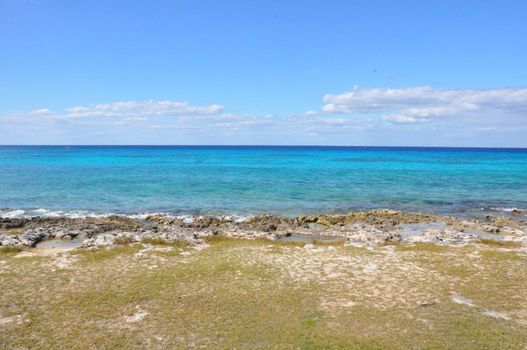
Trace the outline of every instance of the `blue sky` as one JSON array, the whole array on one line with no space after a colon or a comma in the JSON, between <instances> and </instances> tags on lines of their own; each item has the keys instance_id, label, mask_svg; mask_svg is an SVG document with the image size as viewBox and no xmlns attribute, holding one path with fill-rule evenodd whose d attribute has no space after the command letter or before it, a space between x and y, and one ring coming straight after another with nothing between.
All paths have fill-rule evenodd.
<instances>
[{"instance_id":1,"label":"blue sky","mask_svg":"<svg viewBox=\"0 0 527 350\"><path fill-rule=\"evenodd\" d=\"M62 1L0 0L0 144L263 144L386 145L527 147L527 1L110 1Z\"/></svg>"}]
</instances>

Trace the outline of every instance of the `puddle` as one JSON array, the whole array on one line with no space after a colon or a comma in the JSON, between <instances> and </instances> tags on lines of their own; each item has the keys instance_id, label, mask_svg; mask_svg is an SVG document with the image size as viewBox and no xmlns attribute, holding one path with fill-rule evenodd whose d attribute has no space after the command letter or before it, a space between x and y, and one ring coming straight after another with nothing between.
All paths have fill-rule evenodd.
<instances>
[{"instance_id":1,"label":"puddle","mask_svg":"<svg viewBox=\"0 0 527 350\"><path fill-rule=\"evenodd\" d=\"M308 223L307 225L310 230L318 230L318 231L327 229L327 226L319 223Z\"/></svg>"},{"instance_id":2,"label":"puddle","mask_svg":"<svg viewBox=\"0 0 527 350\"><path fill-rule=\"evenodd\" d=\"M316 241L324 243L337 243L341 242L343 243L347 240L343 237L312 234L289 233L276 239L280 242L294 242L313 243Z\"/></svg>"},{"instance_id":3,"label":"puddle","mask_svg":"<svg viewBox=\"0 0 527 350\"><path fill-rule=\"evenodd\" d=\"M423 231L431 229L435 229L439 230L449 228L444 222L438 221L436 222L423 223L409 224L400 224L401 231L400 232L402 238L406 238L411 237L423 235L422 234Z\"/></svg>"},{"instance_id":4,"label":"puddle","mask_svg":"<svg viewBox=\"0 0 527 350\"><path fill-rule=\"evenodd\" d=\"M498 234L486 233L484 232L467 229L464 229L464 233L465 232L472 234L481 238L499 241L501 241L504 239L503 236L502 236Z\"/></svg>"},{"instance_id":5,"label":"puddle","mask_svg":"<svg viewBox=\"0 0 527 350\"><path fill-rule=\"evenodd\" d=\"M399 231L403 239L408 237L421 236L423 231L433 229L438 230L453 229L444 222L440 221L425 223L409 224L402 224L399 226L401 230ZM468 229L464 228L463 231L469 234L471 234L480 238L489 239L499 241L503 240L503 237L501 235L482 232L480 231Z\"/></svg>"},{"instance_id":6,"label":"puddle","mask_svg":"<svg viewBox=\"0 0 527 350\"><path fill-rule=\"evenodd\" d=\"M82 239L74 239L70 240L49 240L43 241L37 244L36 248L42 249L59 248L71 248L69 249L81 247L80 246L82 245L83 241Z\"/></svg>"}]
</instances>

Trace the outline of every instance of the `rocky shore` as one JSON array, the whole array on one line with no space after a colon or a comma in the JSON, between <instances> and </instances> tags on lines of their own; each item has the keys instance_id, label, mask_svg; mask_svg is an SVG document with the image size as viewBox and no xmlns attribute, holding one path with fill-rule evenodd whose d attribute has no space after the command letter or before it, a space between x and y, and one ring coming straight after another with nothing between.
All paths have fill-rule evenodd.
<instances>
[{"instance_id":1,"label":"rocky shore","mask_svg":"<svg viewBox=\"0 0 527 350\"><path fill-rule=\"evenodd\" d=\"M499 217L464 218L386 210L351 212L345 215L224 217L181 217L158 215L136 217L114 216L94 218L37 217L33 218L0 218L0 349L123 349L136 348L159 349L204 349L227 348L278 349L527 349L527 225L525 216L518 214Z\"/></svg>"},{"instance_id":2,"label":"rocky shore","mask_svg":"<svg viewBox=\"0 0 527 350\"><path fill-rule=\"evenodd\" d=\"M47 240L75 240L81 248L88 248L138 242L148 239L171 241L182 240L194 245L202 243L205 238L213 236L222 236L236 238L312 242L341 242L346 245L368 247L395 244L412 244L418 242L427 242L441 244L463 244L482 240L513 241L527 246L527 224L523 217L500 217L488 216L481 220L388 210L375 210L362 212L351 212L345 215L324 215L289 217L267 215L255 216L241 219L229 216L201 217L178 217L158 214L139 218L132 218L124 216L112 216L100 218L87 218L77 219L61 217L49 218L42 217L28 218L0 218L0 247L34 247Z\"/></svg>"}]
</instances>

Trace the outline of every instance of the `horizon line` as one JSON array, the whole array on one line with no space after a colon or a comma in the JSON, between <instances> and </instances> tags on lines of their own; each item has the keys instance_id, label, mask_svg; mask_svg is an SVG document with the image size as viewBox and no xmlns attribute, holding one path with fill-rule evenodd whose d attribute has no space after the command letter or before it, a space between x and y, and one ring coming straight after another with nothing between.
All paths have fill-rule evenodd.
<instances>
[{"instance_id":1,"label":"horizon line","mask_svg":"<svg viewBox=\"0 0 527 350\"><path fill-rule=\"evenodd\" d=\"M412 146L374 145L376 146L368 145L292 145L270 144L189 144L0 144L0 147L292 147L306 147L329 148L400 148L445 148L468 149L502 149L527 150L527 147L501 147L497 146L493 147L483 146Z\"/></svg>"}]
</instances>

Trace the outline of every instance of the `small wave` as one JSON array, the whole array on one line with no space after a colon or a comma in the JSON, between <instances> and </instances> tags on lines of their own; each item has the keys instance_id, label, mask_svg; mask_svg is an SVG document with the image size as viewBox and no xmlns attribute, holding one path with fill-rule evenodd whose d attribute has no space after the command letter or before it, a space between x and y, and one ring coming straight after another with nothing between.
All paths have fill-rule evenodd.
<instances>
[{"instance_id":1,"label":"small wave","mask_svg":"<svg viewBox=\"0 0 527 350\"><path fill-rule=\"evenodd\" d=\"M193 223L194 219L200 217L196 217L191 215L179 215L174 217L177 219L179 219L183 221L183 223L189 223L187 224Z\"/></svg>"},{"instance_id":2,"label":"small wave","mask_svg":"<svg viewBox=\"0 0 527 350\"><path fill-rule=\"evenodd\" d=\"M527 209L522 209L513 207L511 208L497 208L493 207L489 209L493 211L510 212L527 212Z\"/></svg>"},{"instance_id":3,"label":"small wave","mask_svg":"<svg viewBox=\"0 0 527 350\"><path fill-rule=\"evenodd\" d=\"M240 223L248 220L249 217L240 215L230 215L222 217L226 220L231 221L238 223Z\"/></svg>"},{"instance_id":4,"label":"small wave","mask_svg":"<svg viewBox=\"0 0 527 350\"><path fill-rule=\"evenodd\" d=\"M11 210L13 211L0 212L0 216L4 218L18 218L23 217L23 216L25 213L25 211L23 210Z\"/></svg>"},{"instance_id":5,"label":"small wave","mask_svg":"<svg viewBox=\"0 0 527 350\"><path fill-rule=\"evenodd\" d=\"M131 219L144 220L149 216L154 215L164 215L166 214L155 212L157 213L140 213L127 215L125 216Z\"/></svg>"},{"instance_id":6,"label":"small wave","mask_svg":"<svg viewBox=\"0 0 527 350\"><path fill-rule=\"evenodd\" d=\"M18 219L27 218L43 217L45 218L62 217L75 219L76 218L87 218L89 217L96 218L112 216L117 214L111 213L98 213L82 210L65 211L59 210L49 210L40 208L38 209L24 209L4 210L0 210L0 218Z\"/></svg>"},{"instance_id":7,"label":"small wave","mask_svg":"<svg viewBox=\"0 0 527 350\"><path fill-rule=\"evenodd\" d=\"M120 216L140 220L144 220L148 217L154 215L158 215L181 220L185 223L192 223L197 219L206 217L202 215L175 215L170 213L158 212L147 212L126 214L110 212L100 213L84 210L74 210L70 211L56 210L51 210L40 208L36 209L8 209L0 210L0 218L17 219L25 219L41 217L42 218L67 218L74 219L97 218L102 218L114 216ZM240 215L215 215L216 217L220 217L227 221L230 221L238 223L246 221L249 217Z\"/></svg>"}]
</instances>

